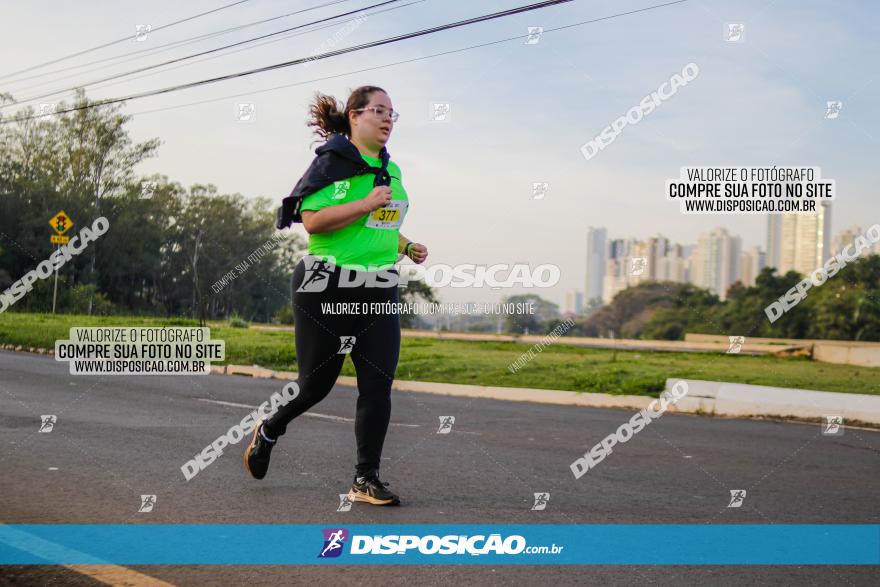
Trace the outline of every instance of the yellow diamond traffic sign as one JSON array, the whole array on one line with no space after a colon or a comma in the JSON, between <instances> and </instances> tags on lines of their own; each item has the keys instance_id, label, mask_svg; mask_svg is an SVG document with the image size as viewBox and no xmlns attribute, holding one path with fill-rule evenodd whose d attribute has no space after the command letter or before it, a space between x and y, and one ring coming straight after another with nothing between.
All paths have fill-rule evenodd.
<instances>
[{"instance_id":1,"label":"yellow diamond traffic sign","mask_svg":"<svg viewBox=\"0 0 880 587\"><path fill-rule=\"evenodd\" d=\"M49 222L50 225L58 235L62 235L73 226L73 222L66 213L62 210L55 215Z\"/></svg>"}]
</instances>

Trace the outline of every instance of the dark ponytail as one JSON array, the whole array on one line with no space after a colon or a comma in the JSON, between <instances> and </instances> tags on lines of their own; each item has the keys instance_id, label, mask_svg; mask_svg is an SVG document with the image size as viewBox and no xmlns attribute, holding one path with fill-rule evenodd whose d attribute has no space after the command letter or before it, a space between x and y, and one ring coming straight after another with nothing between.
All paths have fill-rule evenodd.
<instances>
[{"instance_id":1,"label":"dark ponytail","mask_svg":"<svg viewBox=\"0 0 880 587\"><path fill-rule=\"evenodd\" d=\"M350 138L351 132L348 116L349 112L366 106L369 102L372 93L378 91L385 92L382 88L375 86L361 86L352 91L348 99L344 110L340 111L337 101L334 97L316 92L314 101L309 107L309 118L307 125L314 128L313 132L326 141L332 133L342 134Z\"/></svg>"}]
</instances>

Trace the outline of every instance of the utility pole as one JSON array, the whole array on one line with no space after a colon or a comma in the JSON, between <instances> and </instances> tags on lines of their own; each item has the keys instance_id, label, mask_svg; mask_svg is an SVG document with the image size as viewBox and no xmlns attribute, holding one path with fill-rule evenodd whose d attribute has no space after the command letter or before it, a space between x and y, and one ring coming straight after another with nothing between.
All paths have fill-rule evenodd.
<instances>
[{"instance_id":1,"label":"utility pole","mask_svg":"<svg viewBox=\"0 0 880 587\"><path fill-rule=\"evenodd\" d=\"M62 245L66 245L69 241L69 237L64 236L64 233L69 230L73 223L67 214L62 210L57 213L54 217L49 220L49 223L55 232L50 238L50 243L58 245L55 250L57 252ZM54 270L55 275L54 280L52 311L53 315L56 310L58 275L57 265Z\"/></svg>"},{"instance_id":2,"label":"utility pole","mask_svg":"<svg viewBox=\"0 0 880 587\"><path fill-rule=\"evenodd\" d=\"M56 265L55 270L53 294L52 313L54 314L56 310L57 291L58 279L58 268ZM60 247L56 245L56 252Z\"/></svg>"}]
</instances>

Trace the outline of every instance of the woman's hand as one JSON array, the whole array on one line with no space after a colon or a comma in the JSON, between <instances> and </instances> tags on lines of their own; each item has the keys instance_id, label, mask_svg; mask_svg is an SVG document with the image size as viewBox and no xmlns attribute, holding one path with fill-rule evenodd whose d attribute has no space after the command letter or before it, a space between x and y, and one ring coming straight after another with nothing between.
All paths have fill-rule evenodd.
<instances>
[{"instance_id":1,"label":"woman's hand","mask_svg":"<svg viewBox=\"0 0 880 587\"><path fill-rule=\"evenodd\" d=\"M360 201L363 203L364 213L369 213L380 208L387 206L391 201L392 192L390 186L377 186L372 190L368 196Z\"/></svg>"},{"instance_id":2,"label":"woman's hand","mask_svg":"<svg viewBox=\"0 0 880 587\"><path fill-rule=\"evenodd\" d=\"M418 243L413 243L409 248L409 252L408 256L414 263L419 264L423 263L426 259L428 255L428 251L427 247L422 244Z\"/></svg>"}]
</instances>

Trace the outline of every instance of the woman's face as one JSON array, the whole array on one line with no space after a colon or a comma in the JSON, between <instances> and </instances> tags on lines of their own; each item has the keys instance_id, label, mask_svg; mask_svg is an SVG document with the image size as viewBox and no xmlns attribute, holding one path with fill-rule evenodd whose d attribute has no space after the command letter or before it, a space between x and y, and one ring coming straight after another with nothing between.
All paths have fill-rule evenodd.
<instances>
[{"instance_id":1,"label":"woman's face","mask_svg":"<svg viewBox=\"0 0 880 587\"><path fill-rule=\"evenodd\" d=\"M386 144L390 136L394 124L390 116L393 107L390 98L384 92L374 91L370 96L368 103L364 106L365 110L351 113L350 120L353 135L363 142L376 145L380 147ZM379 116L374 108L384 109L383 116Z\"/></svg>"}]
</instances>

